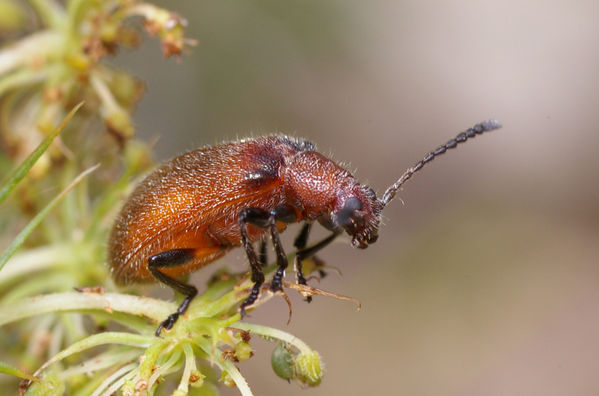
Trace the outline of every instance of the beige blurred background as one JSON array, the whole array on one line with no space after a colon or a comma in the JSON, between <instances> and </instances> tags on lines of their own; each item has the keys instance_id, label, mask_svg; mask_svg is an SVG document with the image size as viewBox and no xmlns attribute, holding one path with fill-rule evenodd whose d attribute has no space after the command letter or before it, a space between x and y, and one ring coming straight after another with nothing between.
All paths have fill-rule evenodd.
<instances>
[{"instance_id":1,"label":"beige blurred background","mask_svg":"<svg viewBox=\"0 0 599 396\"><path fill-rule=\"evenodd\" d=\"M364 308L358 313L352 304L319 297L310 305L293 295L294 317L287 327L287 305L279 298L251 314L250 320L288 330L319 351L327 366L322 386L309 390L276 378L270 369L271 343L256 341L256 357L239 366L257 395L599 395L599 132L599 3L595 1L482 1L232 0L163 2L189 19L189 35L200 43L181 63L161 60L157 41L147 40L141 52L122 53L114 62L147 81L147 94L137 111L137 129L148 138L160 137L156 150L162 160L196 147L251 134L283 132L312 139L324 153L344 162L379 193L422 155L474 123L492 117L502 120L504 128L467 144L437 160L407 184L387 211L378 243L360 252L341 241L323 252L320 257L343 271L342 278L332 272L318 287L360 299ZM220 261L243 270L243 252L236 251ZM237 389L226 389L224 395L238 395ZM285 233L288 244L296 228Z\"/></svg>"}]
</instances>

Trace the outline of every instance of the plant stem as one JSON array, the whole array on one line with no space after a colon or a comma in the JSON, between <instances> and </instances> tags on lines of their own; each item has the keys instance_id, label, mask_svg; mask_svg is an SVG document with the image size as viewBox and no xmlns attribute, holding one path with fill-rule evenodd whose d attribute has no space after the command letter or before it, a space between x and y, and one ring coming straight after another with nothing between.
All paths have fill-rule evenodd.
<instances>
[{"instance_id":1,"label":"plant stem","mask_svg":"<svg viewBox=\"0 0 599 396\"><path fill-rule=\"evenodd\" d=\"M273 338L278 339L295 347L302 353L311 353L312 349L301 340L289 333L273 328L260 325L243 322L237 322L229 326L235 328L247 331L268 338Z\"/></svg>"},{"instance_id":2,"label":"plant stem","mask_svg":"<svg viewBox=\"0 0 599 396\"><path fill-rule=\"evenodd\" d=\"M15 303L10 306L0 306L0 326L11 322L46 313L52 313L79 310L85 310L114 311L147 317L157 322L161 320L176 309L175 304L157 299L112 293L99 294L71 292L67 292L31 297Z\"/></svg>"},{"instance_id":3,"label":"plant stem","mask_svg":"<svg viewBox=\"0 0 599 396\"><path fill-rule=\"evenodd\" d=\"M16 43L0 51L0 75L4 74L11 70L23 65L30 63L37 59L42 59L51 56L55 56L61 53L61 49L63 42L60 32L56 31L44 30L30 35L22 39Z\"/></svg>"}]
</instances>

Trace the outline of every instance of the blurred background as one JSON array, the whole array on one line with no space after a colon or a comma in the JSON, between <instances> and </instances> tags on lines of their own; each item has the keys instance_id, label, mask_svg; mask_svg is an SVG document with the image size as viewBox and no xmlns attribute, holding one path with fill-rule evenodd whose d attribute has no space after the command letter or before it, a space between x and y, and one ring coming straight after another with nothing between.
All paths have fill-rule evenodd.
<instances>
[{"instance_id":1,"label":"blurred background","mask_svg":"<svg viewBox=\"0 0 599 396\"><path fill-rule=\"evenodd\" d=\"M357 313L353 304L317 296L309 305L293 294L293 319L287 327L287 305L279 298L251 314L250 320L288 330L320 352L327 366L321 386L306 390L265 373L274 344L257 343L255 358L239 365L257 395L506 395L599 394L599 227L599 135L596 130L599 105L599 3L592 1L447 1L348 0L162 1L189 20L187 34L200 42L181 62L163 60L155 40L146 40L141 51L123 52L111 62L146 81L146 94L134 118L140 135L157 140L156 153L163 160L190 149L244 136L280 132L304 137L316 143L320 151L341 162L379 193L428 151L487 117L501 120L505 128L475 140L438 159L407 184L385 213L379 242L364 251L353 250L345 239L325 250L320 257L343 272L340 277L333 270L317 287L360 299L364 307ZM220 261L240 269L246 268L242 250ZM288 250L296 227L285 233ZM234 388L222 394L239 394Z\"/></svg>"}]
</instances>

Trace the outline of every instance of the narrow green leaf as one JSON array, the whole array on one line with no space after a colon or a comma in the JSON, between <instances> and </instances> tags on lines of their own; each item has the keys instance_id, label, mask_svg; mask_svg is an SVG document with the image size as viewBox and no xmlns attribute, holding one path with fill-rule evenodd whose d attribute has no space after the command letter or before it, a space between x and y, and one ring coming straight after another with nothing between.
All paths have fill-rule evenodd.
<instances>
[{"instance_id":1,"label":"narrow green leaf","mask_svg":"<svg viewBox=\"0 0 599 396\"><path fill-rule=\"evenodd\" d=\"M7 363L3 362L0 361L0 373L2 373L29 380L32 381L39 381L39 379L31 375L26 373L11 365Z\"/></svg>"},{"instance_id":2,"label":"narrow green leaf","mask_svg":"<svg viewBox=\"0 0 599 396\"><path fill-rule=\"evenodd\" d=\"M34 374L39 375L45 368L69 356L97 346L108 344L118 344L141 348L145 348L155 340L155 338L151 336L144 336L131 333L121 332L105 332L103 333L95 334L74 343L67 348L61 351L46 362Z\"/></svg>"},{"instance_id":3,"label":"narrow green leaf","mask_svg":"<svg viewBox=\"0 0 599 396\"><path fill-rule=\"evenodd\" d=\"M45 138L38 146L10 176L6 182L0 187L0 203L3 202L16 186L26 175L41 156L45 152L56 137L84 103L85 102L81 102L76 105L56 128L49 134Z\"/></svg>"},{"instance_id":4,"label":"narrow green leaf","mask_svg":"<svg viewBox=\"0 0 599 396\"><path fill-rule=\"evenodd\" d=\"M99 167L99 164L98 164L84 171L77 177L72 182L31 220L20 233L16 236L5 250L0 257L0 271L5 264L16 251L23 243L26 239L41 222L46 216L64 197L70 191L85 177Z\"/></svg>"}]
</instances>

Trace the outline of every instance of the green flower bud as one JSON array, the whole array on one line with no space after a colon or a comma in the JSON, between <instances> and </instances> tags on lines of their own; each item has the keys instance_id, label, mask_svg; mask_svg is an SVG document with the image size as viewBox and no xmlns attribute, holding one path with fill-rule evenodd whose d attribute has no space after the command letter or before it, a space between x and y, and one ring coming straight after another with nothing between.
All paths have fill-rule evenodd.
<instances>
[{"instance_id":1,"label":"green flower bud","mask_svg":"<svg viewBox=\"0 0 599 396\"><path fill-rule=\"evenodd\" d=\"M295 377L295 366L293 356L289 348L282 343L279 343L272 353L271 358L271 364L274 371L276 375L288 381Z\"/></svg>"},{"instance_id":2,"label":"green flower bud","mask_svg":"<svg viewBox=\"0 0 599 396\"><path fill-rule=\"evenodd\" d=\"M198 370L196 369L191 372L189 380L191 386L194 387L198 388L202 387L205 383L204 379L207 377Z\"/></svg>"},{"instance_id":3,"label":"green flower bud","mask_svg":"<svg viewBox=\"0 0 599 396\"><path fill-rule=\"evenodd\" d=\"M235 356L240 362L243 361L247 360L253 356L253 351L249 343L243 341L239 341L235 346Z\"/></svg>"},{"instance_id":4,"label":"green flower bud","mask_svg":"<svg viewBox=\"0 0 599 396\"><path fill-rule=\"evenodd\" d=\"M297 356L295 364L296 372L299 380L302 382L311 386L315 386L319 385L322 379L323 373L322 363L319 355L315 350L307 353L301 353Z\"/></svg>"}]
</instances>

